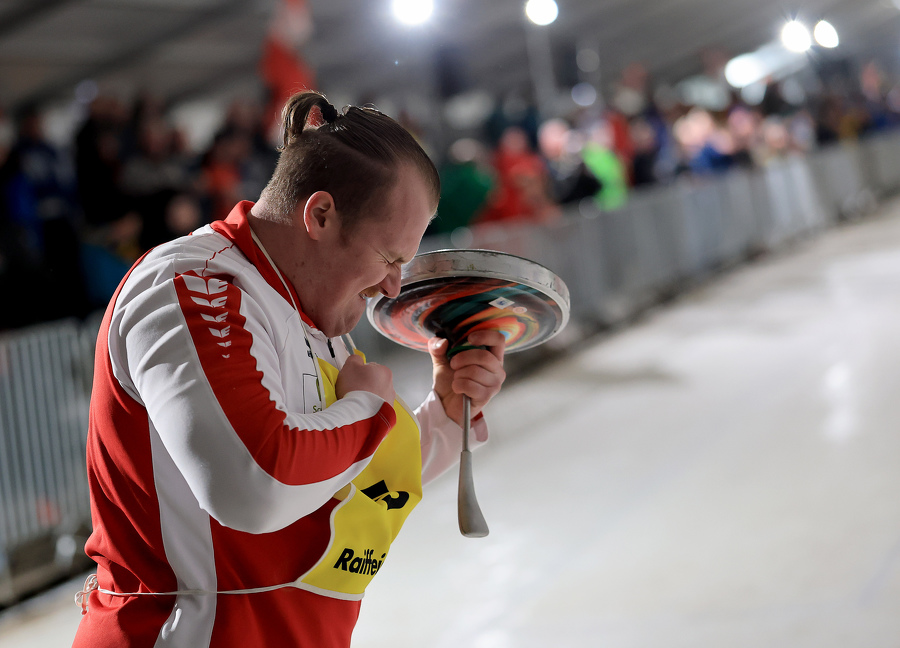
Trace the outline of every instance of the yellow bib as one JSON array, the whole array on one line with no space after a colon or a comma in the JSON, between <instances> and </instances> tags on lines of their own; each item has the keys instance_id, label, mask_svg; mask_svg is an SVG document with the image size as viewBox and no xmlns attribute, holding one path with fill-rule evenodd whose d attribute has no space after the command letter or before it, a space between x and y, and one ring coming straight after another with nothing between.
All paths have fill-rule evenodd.
<instances>
[{"instance_id":1,"label":"yellow bib","mask_svg":"<svg viewBox=\"0 0 900 648\"><path fill-rule=\"evenodd\" d=\"M331 513L332 532L329 547L316 565L298 580L307 587L328 596L354 600L362 598L365 589L386 558L391 544L411 511L422 498L420 432L415 416L398 397L393 404L397 421L377 450L368 466L349 484L336 493L335 498L342 500ZM336 401L335 386L339 370L329 363L319 359L327 408Z\"/></svg>"}]
</instances>

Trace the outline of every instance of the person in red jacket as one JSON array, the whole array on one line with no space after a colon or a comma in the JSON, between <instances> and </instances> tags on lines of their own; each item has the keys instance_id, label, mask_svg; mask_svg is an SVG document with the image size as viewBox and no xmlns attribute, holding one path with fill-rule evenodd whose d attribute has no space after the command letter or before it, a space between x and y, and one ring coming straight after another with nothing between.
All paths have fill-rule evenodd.
<instances>
[{"instance_id":1,"label":"person in red jacket","mask_svg":"<svg viewBox=\"0 0 900 648\"><path fill-rule=\"evenodd\" d=\"M510 126L503 133L492 160L496 176L495 186L485 206L476 220L481 223L494 222L550 222L559 216L559 208L551 196L549 171L543 158L532 149L524 131L516 126Z\"/></svg>"},{"instance_id":2,"label":"person in red jacket","mask_svg":"<svg viewBox=\"0 0 900 648\"><path fill-rule=\"evenodd\" d=\"M87 448L93 531L84 548L98 568L82 595L84 614L73 645L79 648L141 646L218 647L287 646L347 648L367 584L382 569L394 538L422 494L422 484L452 466L459 453L464 394L471 398L473 444L486 441L487 431L481 411L502 385L504 337L497 331L473 332L468 341L483 348L462 352L447 361L445 340L430 341L434 388L419 408L412 410L395 394L389 368L365 361L347 335L362 317L368 296L400 294L401 265L412 259L437 206L440 187L434 164L405 129L374 109L350 107L341 114L317 92L295 94L284 111L284 144L276 170L257 202L240 202L227 217L150 251L132 267L109 304L98 336Z\"/></svg>"}]
</instances>

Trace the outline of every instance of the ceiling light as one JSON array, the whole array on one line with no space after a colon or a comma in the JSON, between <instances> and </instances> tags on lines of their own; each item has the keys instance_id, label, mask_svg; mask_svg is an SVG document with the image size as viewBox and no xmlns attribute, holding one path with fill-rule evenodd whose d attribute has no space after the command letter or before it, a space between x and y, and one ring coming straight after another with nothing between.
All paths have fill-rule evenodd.
<instances>
[{"instance_id":1,"label":"ceiling light","mask_svg":"<svg viewBox=\"0 0 900 648\"><path fill-rule=\"evenodd\" d=\"M732 59L725 65L724 72L726 81L735 88L747 88L763 81L768 77L778 80L786 77L801 69L808 64L808 58L803 52L792 52L781 44L773 41L765 44L755 51L740 55Z\"/></svg>"},{"instance_id":2,"label":"ceiling light","mask_svg":"<svg viewBox=\"0 0 900 648\"><path fill-rule=\"evenodd\" d=\"M758 56L751 53L741 55L730 60L725 66L724 71L726 81L735 88L742 88L753 83L758 81L766 75L766 71Z\"/></svg>"},{"instance_id":3,"label":"ceiling light","mask_svg":"<svg viewBox=\"0 0 900 648\"><path fill-rule=\"evenodd\" d=\"M432 0L393 0L392 8L395 16L401 23L409 25L417 25L422 24L428 20L431 16L434 8Z\"/></svg>"},{"instance_id":4,"label":"ceiling light","mask_svg":"<svg viewBox=\"0 0 900 648\"><path fill-rule=\"evenodd\" d=\"M812 42L808 29L801 23L795 20L790 20L783 28L781 34L781 41L788 50L796 52L804 52L810 49Z\"/></svg>"},{"instance_id":5,"label":"ceiling light","mask_svg":"<svg viewBox=\"0 0 900 648\"><path fill-rule=\"evenodd\" d=\"M554 22L558 15L558 6L555 0L528 0L525 7L525 11L527 16L534 24L542 26L548 25Z\"/></svg>"},{"instance_id":6,"label":"ceiling light","mask_svg":"<svg viewBox=\"0 0 900 648\"><path fill-rule=\"evenodd\" d=\"M830 48L834 48L838 46L839 42L839 38L836 29L828 22L824 20L820 20L815 26L813 34L817 43L823 47Z\"/></svg>"}]
</instances>

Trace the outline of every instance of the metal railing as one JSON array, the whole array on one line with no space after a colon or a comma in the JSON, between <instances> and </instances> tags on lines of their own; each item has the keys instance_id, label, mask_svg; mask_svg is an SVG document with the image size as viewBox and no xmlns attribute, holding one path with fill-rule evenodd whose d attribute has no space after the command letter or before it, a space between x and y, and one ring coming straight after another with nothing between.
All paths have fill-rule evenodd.
<instances>
[{"instance_id":1,"label":"metal railing","mask_svg":"<svg viewBox=\"0 0 900 648\"><path fill-rule=\"evenodd\" d=\"M95 327L73 320L44 324L0 336L0 604L6 604L22 594L69 573L83 563L83 544L89 530L90 510L85 469L85 443L92 368Z\"/></svg>"},{"instance_id":2,"label":"metal railing","mask_svg":"<svg viewBox=\"0 0 900 648\"><path fill-rule=\"evenodd\" d=\"M570 209L554 224L484 225L470 229L465 236L434 236L424 239L420 251L460 247L495 249L527 257L547 266L567 282L571 295L573 330L589 334L603 327L624 324L641 311L726 269L763 253L775 251L837 224L869 213L880 200L900 190L900 130L854 143L836 145L810 154L777 161L762 169L739 170L713 177L684 177L674 184L634 192L623 209L602 213L587 203ZM97 320L87 322L63 321L0 335L0 606L71 571L83 558L83 542L91 524L85 469L85 437ZM398 350L363 319L353 333L358 345L375 357L388 358ZM560 344L571 344L575 338L567 337Z\"/></svg>"}]
</instances>

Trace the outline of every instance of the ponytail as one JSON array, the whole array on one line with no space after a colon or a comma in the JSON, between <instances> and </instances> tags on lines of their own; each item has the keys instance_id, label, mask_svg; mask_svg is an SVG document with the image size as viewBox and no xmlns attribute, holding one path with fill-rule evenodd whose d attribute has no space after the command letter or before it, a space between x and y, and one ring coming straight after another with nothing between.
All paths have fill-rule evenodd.
<instances>
[{"instance_id":1,"label":"ponytail","mask_svg":"<svg viewBox=\"0 0 900 648\"><path fill-rule=\"evenodd\" d=\"M278 150L284 150L297 140L302 132L307 128L311 111L317 107L325 123L333 123L338 117L337 111L332 104L328 102L325 96L317 92L310 91L293 95L285 105L282 111L282 135L283 143Z\"/></svg>"}]
</instances>

